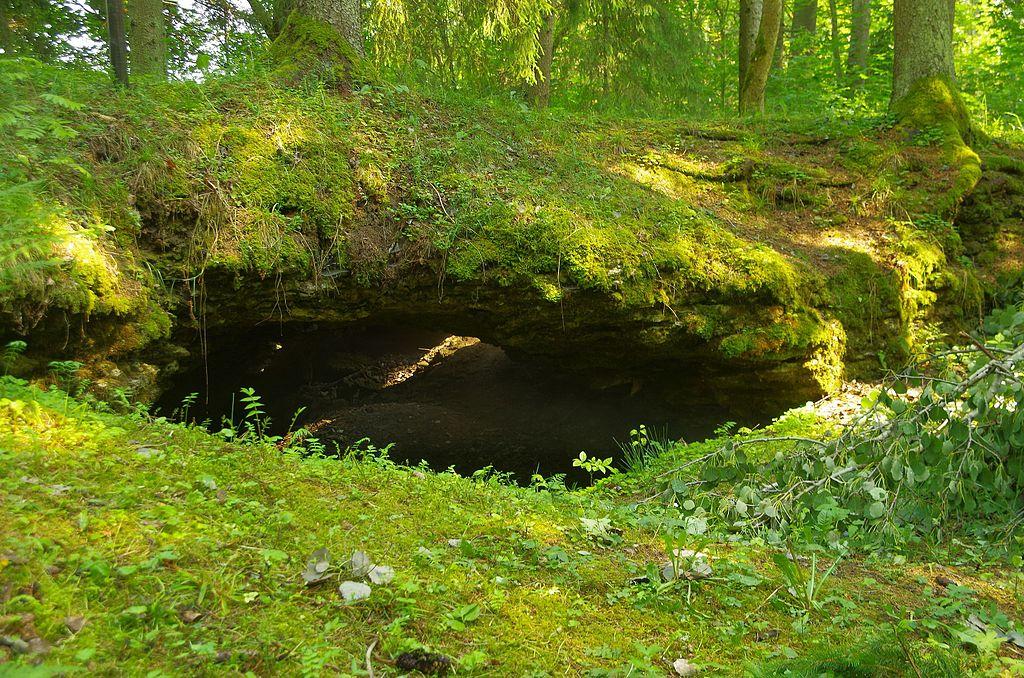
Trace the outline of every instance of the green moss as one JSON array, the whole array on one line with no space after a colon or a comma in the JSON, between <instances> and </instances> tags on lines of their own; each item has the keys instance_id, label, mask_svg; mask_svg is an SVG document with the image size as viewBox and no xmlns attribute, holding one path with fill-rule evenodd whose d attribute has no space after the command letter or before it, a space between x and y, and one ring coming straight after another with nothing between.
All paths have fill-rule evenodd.
<instances>
[{"instance_id":1,"label":"green moss","mask_svg":"<svg viewBox=\"0 0 1024 678\"><path fill-rule=\"evenodd\" d=\"M151 304L172 305L155 281L192 280L212 266L233 277L238 288L271 277L285 290L338 287L357 294L402 278L436 276L448 284L515 286L543 304L559 302L571 308L574 294L605 305L610 318L646 318L661 328L644 337L664 348L680 337L722 347L721 356L766 361L812 360L823 382L833 383L844 340L859 355L924 317L937 289L970 288L954 263L960 246L946 219L938 230L917 210L912 231L931 234L947 259L937 264L929 248L865 234L857 247L878 251L879 268L848 262L829 292L808 226L792 234L773 221L773 213L718 181L698 180L636 161L653 154L714 175L745 172L749 157L757 159L756 184L824 195L808 185L830 178L820 165L833 155L831 148L805 159L751 131L741 144L712 148L708 157L680 150L678 124L560 115L531 116L493 103L433 103L385 82L340 94L323 79L282 80L275 77L146 86L121 92L98 80L74 81L64 93L82 99L91 108L71 149L14 139L5 142L10 151L3 171L26 180L43 176L37 199L68 219L90 250L73 261L75 283L49 291L57 306L87 313L148 315ZM862 149L849 170L859 183L884 173L894 187L917 171L926 191L941 186L922 168L878 173L889 147L848 138L841 143ZM289 35L275 45L275 58L287 62L287 39L332 59L333 32L294 16ZM785 217L837 224L855 216L840 213L841 198L824 212L817 199L799 199ZM36 102L51 74L43 68L15 87L21 98ZM868 207L856 220L873 219L874 207L886 205L881 188L873 196L850 196ZM64 170L76 163L89 178L73 179ZM834 318L844 324L845 338L834 328Z\"/></svg>"},{"instance_id":2,"label":"green moss","mask_svg":"<svg viewBox=\"0 0 1024 678\"><path fill-rule=\"evenodd\" d=\"M39 636L51 645L47 655L3 655L7 673L76 672L87 674L335 674L368 663L382 674L406 650L425 647L452 657L460 675L623 675L670 674L678 656L726 675L739 675L756 662L777 657L780 644L801 655L873 635L880 620L920 616L922 579L940 558L970 560L952 540L929 551L908 550L894 569L891 559L848 553L827 583L830 597L857 600L857 615L844 614L829 598L808 626L793 629L790 605L763 605L755 628L779 629L770 642L738 642L722 628L747 628L751 611L776 594L783 582L771 559L779 550L710 515L708 534L688 539L707 554L716 577L667 585L630 582L670 558L665 541L666 506L640 500L685 465L724 446L722 437L691 445L672 445L641 470L614 475L598 487L573 492L552 481L529 488L512 487L491 474L469 478L398 466L372 452L327 458L254 440L234 441L143 414L114 415L54 392L0 377L0 574L16 595L0 597L0 630L10 639ZM345 604L338 593L339 580L353 576L342 565L356 549L394 570L393 582L373 585L369 599ZM978 607L992 605L985 592L1013 589L1013 572L943 565L959 584L979 592ZM823 436L831 427L808 410L799 410L762 430L739 435ZM301 576L311 552L327 548L333 561L328 582L306 587ZM608 519L616 534L612 544L589 537L580 518ZM1000 670L997 657L965 654L964 674ZM792 452L792 442L745 446L751 460ZM905 652L925 658L929 641L906 635ZM464 625L452 624L453 612L472 604L479 613ZM1018 617L1020 604L1003 597L997 603L1007 615ZM86 623L70 634L67 619L81 614ZM892 676L913 672L896 662Z\"/></svg>"},{"instance_id":3,"label":"green moss","mask_svg":"<svg viewBox=\"0 0 1024 678\"><path fill-rule=\"evenodd\" d=\"M838 254L841 268L828 279L827 289L830 310L841 322L848 336L848 343L862 354L883 354L897 362L902 362L907 356L905 350L907 342L903 336L906 324L901 321L901 278L889 267L881 264L865 253L848 250ZM858 365L856 376L871 376L880 365Z\"/></svg>"},{"instance_id":4,"label":"green moss","mask_svg":"<svg viewBox=\"0 0 1024 678\"><path fill-rule=\"evenodd\" d=\"M966 107L955 87L944 79L936 77L917 81L906 96L894 103L893 110L903 128L913 131L937 130L946 159L957 171L951 185L935 207L937 212L944 216L951 214L974 189L981 177L981 161L976 152L968 145L973 137L972 128Z\"/></svg>"},{"instance_id":5,"label":"green moss","mask_svg":"<svg viewBox=\"0 0 1024 678\"><path fill-rule=\"evenodd\" d=\"M349 91L354 83L372 79L371 68L336 30L325 22L308 17L297 11L292 11L279 35L271 45L270 56L276 65L275 76L292 85L311 80L321 84Z\"/></svg>"}]
</instances>

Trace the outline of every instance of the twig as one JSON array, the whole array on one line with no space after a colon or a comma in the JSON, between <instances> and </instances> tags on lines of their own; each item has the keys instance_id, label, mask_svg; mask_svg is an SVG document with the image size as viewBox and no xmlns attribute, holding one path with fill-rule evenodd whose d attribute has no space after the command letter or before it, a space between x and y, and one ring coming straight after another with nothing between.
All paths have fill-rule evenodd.
<instances>
[{"instance_id":1,"label":"twig","mask_svg":"<svg viewBox=\"0 0 1024 678\"><path fill-rule=\"evenodd\" d=\"M792 436L781 436L777 437L766 437L732 441L732 446L742 446L759 443L776 442L801 442L816 445L823 448L827 448L830 443L811 438Z\"/></svg>"},{"instance_id":2,"label":"twig","mask_svg":"<svg viewBox=\"0 0 1024 678\"><path fill-rule=\"evenodd\" d=\"M978 341L975 337L964 331L959 334L966 338L991 360L997 360L997 359L984 344Z\"/></svg>"},{"instance_id":3,"label":"twig","mask_svg":"<svg viewBox=\"0 0 1024 678\"><path fill-rule=\"evenodd\" d=\"M365 658L366 670L369 678L375 678L371 657L374 649L379 639L375 637L366 650Z\"/></svg>"},{"instance_id":4,"label":"twig","mask_svg":"<svg viewBox=\"0 0 1024 678\"><path fill-rule=\"evenodd\" d=\"M856 464L853 464L838 470L829 475L814 482L809 486L805 488L795 495L792 500L794 503L809 492L814 490L831 480L837 480L847 473L858 470L861 466Z\"/></svg>"},{"instance_id":5,"label":"twig","mask_svg":"<svg viewBox=\"0 0 1024 678\"><path fill-rule=\"evenodd\" d=\"M655 476L656 480L665 476L676 473L691 466L708 460L717 454L718 450L707 454L695 459L693 459L677 467L671 469Z\"/></svg>"}]
</instances>

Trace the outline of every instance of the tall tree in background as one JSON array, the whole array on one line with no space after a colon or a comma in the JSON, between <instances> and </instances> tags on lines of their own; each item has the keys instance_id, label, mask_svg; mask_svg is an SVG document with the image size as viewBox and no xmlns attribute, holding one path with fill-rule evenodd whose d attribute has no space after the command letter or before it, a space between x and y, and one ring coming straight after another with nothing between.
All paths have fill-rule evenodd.
<instances>
[{"instance_id":1,"label":"tall tree in background","mask_svg":"<svg viewBox=\"0 0 1024 678\"><path fill-rule=\"evenodd\" d=\"M125 24L124 0L106 0L107 41L109 50L110 62L116 81L123 85L127 86L129 81Z\"/></svg>"},{"instance_id":2,"label":"tall tree in background","mask_svg":"<svg viewBox=\"0 0 1024 678\"><path fill-rule=\"evenodd\" d=\"M863 87L868 71L870 59L871 0L853 0L851 11L851 29L846 69L846 75L850 86L855 89Z\"/></svg>"},{"instance_id":3,"label":"tall tree in background","mask_svg":"<svg viewBox=\"0 0 1024 678\"><path fill-rule=\"evenodd\" d=\"M834 77L837 84L842 82L843 73L842 52L839 24L839 14L836 0L829 0L830 32L830 51Z\"/></svg>"},{"instance_id":4,"label":"tall tree in background","mask_svg":"<svg viewBox=\"0 0 1024 678\"><path fill-rule=\"evenodd\" d=\"M775 49L773 58L772 69L775 70L783 68L785 65L786 54L785 56L786 36L785 26L786 20L786 5L784 0L780 14L780 25L776 41Z\"/></svg>"},{"instance_id":5,"label":"tall tree in background","mask_svg":"<svg viewBox=\"0 0 1024 678\"><path fill-rule=\"evenodd\" d=\"M782 10L782 0L763 0L760 25L745 77L741 84L739 96L739 108L741 113L763 112L765 90L773 59Z\"/></svg>"},{"instance_id":6,"label":"tall tree in background","mask_svg":"<svg viewBox=\"0 0 1024 678\"><path fill-rule=\"evenodd\" d=\"M794 52L800 54L806 54L811 46L817 29L818 0L795 0L791 26L791 36Z\"/></svg>"},{"instance_id":7,"label":"tall tree in background","mask_svg":"<svg viewBox=\"0 0 1024 678\"><path fill-rule=\"evenodd\" d=\"M552 68L554 55L555 41L555 29L556 19L554 11L549 11L543 18L543 22L538 33L539 52L536 65L534 69L534 81L528 88L527 97L531 104L538 108L546 108L550 101Z\"/></svg>"},{"instance_id":8,"label":"tall tree in background","mask_svg":"<svg viewBox=\"0 0 1024 678\"><path fill-rule=\"evenodd\" d=\"M141 76L165 79L167 75L167 50L162 0L127 0L128 3L130 62L132 76Z\"/></svg>"}]
</instances>

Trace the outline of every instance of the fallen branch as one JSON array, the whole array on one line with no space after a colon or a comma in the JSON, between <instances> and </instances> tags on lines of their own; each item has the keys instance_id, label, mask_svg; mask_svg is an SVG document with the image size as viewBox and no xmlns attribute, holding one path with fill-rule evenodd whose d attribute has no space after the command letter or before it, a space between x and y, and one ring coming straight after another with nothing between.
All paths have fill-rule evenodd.
<instances>
[{"instance_id":1,"label":"fallen branch","mask_svg":"<svg viewBox=\"0 0 1024 678\"><path fill-rule=\"evenodd\" d=\"M755 164L751 161L747 161L736 167L719 173L715 173L692 170L657 159L648 157L638 160L642 164L675 172L696 180L720 183L736 183L749 180L755 168Z\"/></svg>"}]
</instances>

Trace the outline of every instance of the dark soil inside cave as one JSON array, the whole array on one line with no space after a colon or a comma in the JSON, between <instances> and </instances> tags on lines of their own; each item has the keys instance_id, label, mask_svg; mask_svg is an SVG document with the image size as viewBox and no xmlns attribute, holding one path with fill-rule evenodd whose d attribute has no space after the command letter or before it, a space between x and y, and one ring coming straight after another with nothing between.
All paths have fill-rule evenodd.
<instances>
[{"instance_id":1,"label":"dark soil inside cave","mask_svg":"<svg viewBox=\"0 0 1024 678\"><path fill-rule=\"evenodd\" d=\"M533 474L566 474L570 483L587 482L587 475L571 464L580 452L621 459L620 445L630 441L630 431L644 424L661 439L702 439L729 418L755 425L775 414L735 416L733 407L696 397L691 405L672 404L647 380L594 389L561 365L512 360L503 349L472 338L399 324L354 327L320 326L308 323L279 325L208 337L207 356L171 378L158 405L161 412L208 422L216 430L225 419L239 424L242 418L239 388L252 386L262 398L275 434L287 433L297 410L304 407L294 426L310 427L321 441L336 441L341 450L366 438L379 448L392 444L388 454L398 462L427 462L434 470L453 468L464 475L492 465L497 471L512 473L518 482L527 482ZM181 402L191 393L199 394L185 416ZM687 375L665 375L666 380L685 379ZM701 391L707 386L695 382L691 387Z\"/></svg>"}]
</instances>

